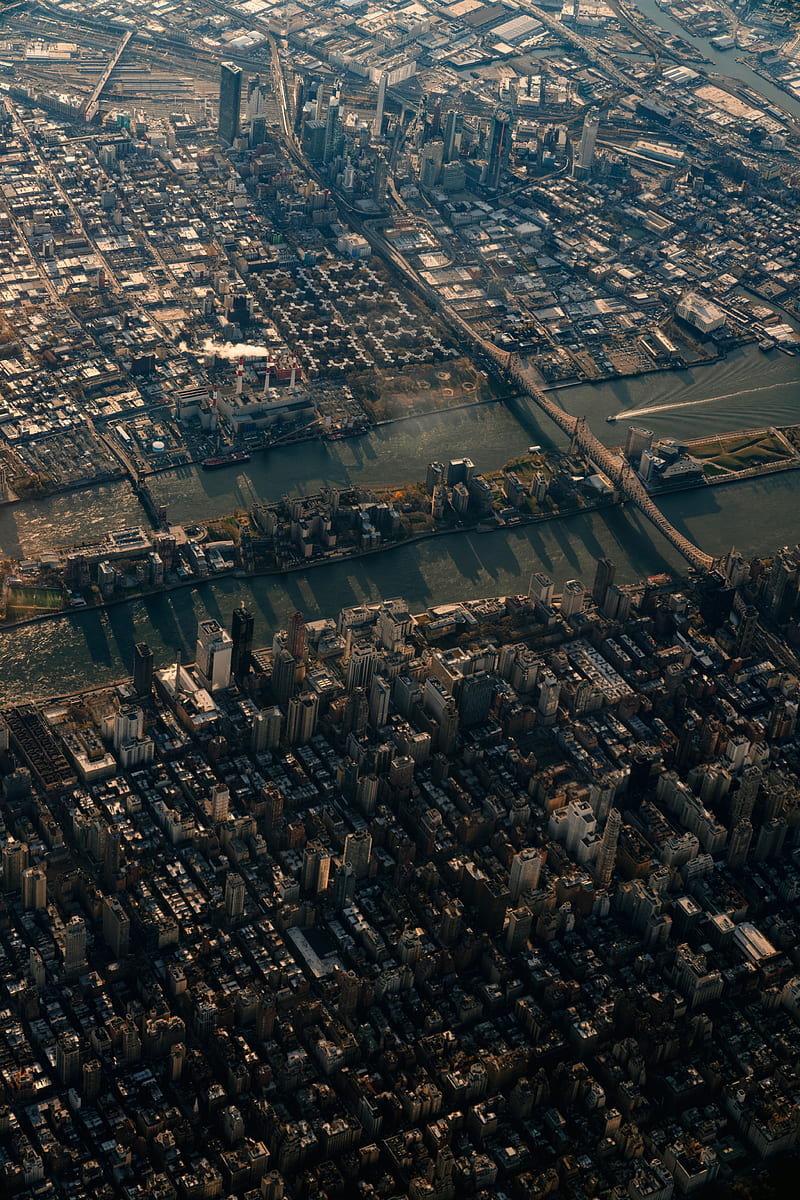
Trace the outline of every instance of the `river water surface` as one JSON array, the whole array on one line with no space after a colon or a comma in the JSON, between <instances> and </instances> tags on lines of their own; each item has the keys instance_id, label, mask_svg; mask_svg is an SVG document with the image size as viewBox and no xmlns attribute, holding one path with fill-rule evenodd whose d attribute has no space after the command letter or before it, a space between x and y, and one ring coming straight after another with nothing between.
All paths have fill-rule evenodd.
<instances>
[{"instance_id":1,"label":"river water surface","mask_svg":"<svg viewBox=\"0 0 800 1200\"><path fill-rule=\"evenodd\" d=\"M252 581L224 579L125 604L7 631L1 640L2 701L67 692L129 674L134 642L147 639L160 666L174 660L178 651L193 660L197 621L211 615L228 625L233 608L243 600L255 609L257 642L264 644L298 607L312 619L360 601L401 594L416 612L436 602L525 591L531 571L546 571L559 589L568 578L591 581L596 558L608 555L617 562L620 582L632 582L655 571L682 571L684 561L634 509L614 509L509 531L447 536L346 563ZM211 473L193 469L153 477L153 490L178 522L248 507L256 500L313 492L324 484L389 484L422 477L427 461L469 455L481 471L494 469L533 442L550 444L561 436L526 397L511 402L441 413L391 425L345 442L303 444L258 455L241 467ZM661 434L685 438L743 428L800 422L799 359L747 348L710 367L558 391L559 400L569 411L586 415L596 433L611 445L623 441L628 421L608 425L606 415L655 406L661 411L632 419ZM669 519L701 547L716 555L734 544L745 554L768 553L800 537L797 516L800 472L789 472L739 484L681 492L658 501ZM144 519L128 485L120 483L35 504L5 506L0 512L0 544L7 554L29 553Z\"/></svg>"}]
</instances>

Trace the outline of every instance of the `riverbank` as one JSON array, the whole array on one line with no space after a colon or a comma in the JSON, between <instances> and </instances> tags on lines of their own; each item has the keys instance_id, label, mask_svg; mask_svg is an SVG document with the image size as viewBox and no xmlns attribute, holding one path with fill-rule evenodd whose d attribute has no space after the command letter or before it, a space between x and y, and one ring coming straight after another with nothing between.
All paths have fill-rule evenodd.
<instances>
[{"instance_id":1,"label":"riverbank","mask_svg":"<svg viewBox=\"0 0 800 1200\"><path fill-rule=\"evenodd\" d=\"M465 600L526 593L531 572L544 572L560 591L567 580L578 579L590 587L598 558L610 558L616 565L615 582L623 586L662 573L683 578L687 564L631 504L497 531L495 535L469 531L428 539L359 561L330 562L323 570L300 571L253 579L229 575L119 604L107 609L86 609L61 618L2 632L0 676L6 704L82 689L89 677L93 685L130 675L136 643L148 642L158 667L194 659L198 624L210 618L229 628L235 608L245 605L255 618L254 645L270 645L275 629L284 628L292 613L301 610L311 622L356 605L373 603L390 596L402 596L413 613ZM673 525L710 553L721 556L734 544L745 558L768 555L797 540L796 519L797 472L786 472L726 488L704 488L659 498L659 505Z\"/></svg>"},{"instance_id":2,"label":"riverbank","mask_svg":"<svg viewBox=\"0 0 800 1200\"><path fill-rule=\"evenodd\" d=\"M63 618L90 613L102 614L104 610L149 599L187 588L200 587L228 578L252 581L262 578L276 578L326 567L339 566L399 550L436 538L473 534L507 533L511 529L594 513L624 503L612 498L604 498L595 502L539 514L521 514L492 526L483 519L460 525L427 530L376 547L326 555L278 567L264 567L248 570L240 566L222 569L209 576L172 580L153 587L131 589L127 595L106 598L97 603L53 609L12 620L0 619L0 633Z\"/></svg>"},{"instance_id":3,"label":"riverbank","mask_svg":"<svg viewBox=\"0 0 800 1200\"><path fill-rule=\"evenodd\" d=\"M9 494L0 500L0 507L24 503L35 503L42 500L56 499L60 496L83 491L90 491L94 488L103 486L107 484L121 482L127 478L127 473L121 469L118 471L105 473L88 481L78 480L71 483L62 485L33 494L21 496L9 488Z\"/></svg>"},{"instance_id":4,"label":"riverbank","mask_svg":"<svg viewBox=\"0 0 800 1200\"><path fill-rule=\"evenodd\" d=\"M267 443L245 448L253 457L297 445L331 445L353 438L367 437L372 433L432 417L444 417L455 413L503 406L520 398L520 393L514 390L454 404L420 409L377 420L364 408L365 426L331 435L321 424ZM127 480L138 496L137 487L160 477L201 470L207 453L193 454L190 446L175 452L187 454L178 462L152 460L140 463L132 461L123 447L106 430L100 436L108 451L119 462L119 469L90 480L82 480L43 491L34 496L22 497L12 493L7 499L0 501L0 509L10 504L49 500L71 493L89 493L96 487ZM536 372L542 392L565 393L583 388L619 385L626 386L633 381L657 376L668 377L719 363L727 357L728 351L719 351L713 355L671 364L658 364L628 372L602 375L595 379L575 377L560 381L549 382ZM731 350L744 348L756 339L743 337ZM141 503L146 515L150 516L146 503Z\"/></svg>"},{"instance_id":5,"label":"riverbank","mask_svg":"<svg viewBox=\"0 0 800 1200\"><path fill-rule=\"evenodd\" d=\"M88 612L102 612L106 609L229 577L252 581L262 578L275 578L358 562L376 555L399 550L439 537L469 534L505 533L520 526L535 525L599 511L622 503L614 497L603 497L542 512L504 511L504 516L482 514L474 520L425 529L371 547L324 551L311 557L267 565L233 565L218 568L205 575L190 572L185 578L173 579L151 586L138 585L123 595L113 596L91 603L72 605L0 620L0 632ZM713 438L697 438L685 440L690 453L706 462L706 476L667 489L651 491L653 497L659 504L672 494L750 480L800 468L800 424L781 427L770 426L736 431ZM521 459L509 461L498 471L489 476L496 485L507 470L518 469L518 461L527 460L524 454ZM207 521L222 526L238 519L236 514L229 514ZM395 485L408 493L422 485ZM62 558L71 553L69 548L62 551ZM750 462L755 455L762 461ZM526 465L533 470L533 459Z\"/></svg>"}]
</instances>

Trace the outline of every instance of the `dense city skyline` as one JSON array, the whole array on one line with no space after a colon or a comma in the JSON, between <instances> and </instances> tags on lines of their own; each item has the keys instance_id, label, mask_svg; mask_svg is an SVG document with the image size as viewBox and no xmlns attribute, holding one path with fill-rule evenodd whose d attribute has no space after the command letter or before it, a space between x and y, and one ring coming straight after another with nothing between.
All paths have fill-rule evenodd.
<instances>
[{"instance_id":1,"label":"dense city skyline","mask_svg":"<svg viewBox=\"0 0 800 1200\"><path fill-rule=\"evenodd\" d=\"M800 952L798 948L800 550L796 518L800 460L800 26L790 6L717 0L459 0L183 2L22 1L0 15L0 1192L28 1200L538 1200L665 1200L686 1195L785 1195L800 1136Z\"/></svg>"}]
</instances>

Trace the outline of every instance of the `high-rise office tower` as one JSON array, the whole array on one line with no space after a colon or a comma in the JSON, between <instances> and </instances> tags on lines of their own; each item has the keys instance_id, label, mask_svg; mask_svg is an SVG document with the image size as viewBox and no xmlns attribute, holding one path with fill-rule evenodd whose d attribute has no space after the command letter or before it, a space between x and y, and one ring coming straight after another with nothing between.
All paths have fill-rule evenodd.
<instances>
[{"instance_id":1,"label":"high-rise office tower","mask_svg":"<svg viewBox=\"0 0 800 1200\"><path fill-rule=\"evenodd\" d=\"M113 744L116 751L132 741L143 736L144 728L144 716L143 711L140 707L133 705L127 705L116 712L114 723Z\"/></svg>"},{"instance_id":2,"label":"high-rise office tower","mask_svg":"<svg viewBox=\"0 0 800 1200\"><path fill-rule=\"evenodd\" d=\"M3 844L2 851L3 891L8 892L21 888L23 872L28 865L28 845L14 839L10 839Z\"/></svg>"},{"instance_id":3,"label":"high-rise office tower","mask_svg":"<svg viewBox=\"0 0 800 1200\"><path fill-rule=\"evenodd\" d=\"M375 162L373 180L372 198L376 204L382 204L385 200L389 174L389 165L386 159L383 155L378 155Z\"/></svg>"},{"instance_id":4,"label":"high-rise office tower","mask_svg":"<svg viewBox=\"0 0 800 1200\"><path fill-rule=\"evenodd\" d=\"M537 709L543 724L547 726L554 724L557 717L561 683L551 670L546 669L540 677L540 692Z\"/></svg>"},{"instance_id":5,"label":"high-rise office tower","mask_svg":"<svg viewBox=\"0 0 800 1200\"><path fill-rule=\"evenodd\" d=\"M31 946L29 953L28 970L28 974L37 990L41 989L45 985L47 977L47 973L45 965L41 955L35 947Z\"/></svg>"},{"instance_id":6,"label":"high-rise office tower","mask_svg":"<svg viewBox=\"0 0 800 1200\"><path fill-rule=\"evenodd\" d=\"M487 186L497 188L503 171L507 166L510 153L511 141L512 116L510 112L504 109L499 109L495 112L492 122L489 141Z\"/></svg>"},{"instance_id":7,"label":"high-rise office tower","mask_svg":"<svg viewBox=\"0 0 800 1200\"><path fill-rule=\"evenodd\" d=\"M245 880L238 872L229 872L226 878L224 900L226 916L230 919L234 919L244 914L245 896Z\"/></svg>"},{"instance_id":8,"label":"high-rise office tower","mask_svg":"<svg viewBox=\"0 0 800 1200\"><path fill-rule=\"evenodd\" d=\"M267 99L268 93L266 88L262 86L260 75L256 74L249 79L247 89L247 116L251 121L255 118L263 118L267 110Z\"/></svg>"},{"instance_id":9,"label":"high-rise office tower","mask_svg":"<svg viewBox=\"0 0 800 1200\"><path fill-rule=\"evenodd\" d=\"M621 815L618 809L612 807L609 812L598 852L595 874L595 880L598 888L607 888L610 882L616 859L616 855L622 821Z\"/></svg>"},{"instance_id":10,"label":"high-rise office tower","mask_svg":"<svg viewBox=\"0 0 800 1200\"><path fill-rule=\"evenodd\" d=\"M533 918L531 911L524 905L511 911L508 916L505 941L507 951L513 953L526 948L530 936Z\"/></svg>"},{"instance_id":11,"label":"high-rise office tower","mask_svg":"<svg viewBox=\"0 0 800 1200\"><path fill-rule=\"evenodd\" d=\"M388 78L387 72L383 72L380 77L378 88L376 108L373 124L373 137L380 138L382 134L385 101Z\"/></svg>"},{"instance_id":12,"label":"high-rise office tower","mask_svg":"<svg viewBox=\"0 0 800 1200\"><path fill-rule=\"evenodd\" d=\"M643 427L635 426L630 426L626 437L625 454L637 467L643 452L650 449L654 438L653 432Z\"/></svg>"},{"instance_id":13,"label":"high-rise office tower","mask_svg":"<svg viewBox=\"0 0 800 1200\"><path fill-rule=\"evenodd\" d=\"M103 899L102 918L103 937L116 959L121 959L127 956L129 948L130 932L130 919L120 900L114 896L108 896Z\"/></svg>"},{"instance_id":14,"label":"high-rise office tower","mask_svg":"<svg viewBox=\"0 0 800 1200\"><path fill-rule=\"evenodd\" d=\"M280 828L283 820L284 796L277 784L271 782L262 789L261 797L264 803L263 828L267 834L272 834Z\"/></svg>"},{"instance_id":15,"label":"high-rise office tower","mask_svg":"<svg viewBox=\"0 0 800 1200\"><path fill-rule=\"evenodd\" d=\"M56 1072L60 1081L66 1085L76 1079L81 1070L80 1051L80 1042L78 1036L73 1032L64 1031L58 1037L56 1043Z\"/></svg>"},{"instance_id":16,"label":"high-rise office tower","mask_svg":"<svg viewBox=\"0 0 800 1200\"><path fill-rule=\"evenodd\" d=\"M576 157L577 164L580 169L587 172L591 167L599 129L600 117L599 111L596 107L592 107L587 112L584 119L580 141Z\"/></svg>"},{"instance_id":17,"label":"high-rise office tower","mask_svg":"<svg viewBox=\"0 0 800 1200\"><path fill-rule=\"evenodd\" d=\"M494 698L496 678L493 674L485 671L479 671L469 675L463 675L457 683L458 691L456 701L461 727L467 728L481 723L487 719Z\"/></svg>"},{"instance_id":18,"label":"high-rise office tower","mask_svg":"<svg viewBox=\"0 0 800 1200\"><path fill-rule=\"evenodd\" d=\"M22 897L23 905L26 910L40 910L46 908L47 896L47 878L45 868L38 866L33 866L25 869L22 873Z\"/></svg>"},{"instance_id":19,"label":"high-rise office tower","mask_svg":"<svg viewBox=\"0 0 800 1200\"><path fill-rule=\"evenodd\" d=\"M255 116L250 119L249 134L248 142L250 150L255 150L265 142L266 138L267 122L265 116Z\"/></svg>"},{"instance_id":20,"label":"high-rise office tower","mask_svg":"<svg viewBox=\"0 0 800 1200\"><path fill-rule=\"evenodd\" d=\"M565 583L562 595L560 610L562 617L566 618L583 611L585 600L585 586L580 580L570 580Z\"/></svg>"},{"instance_id":21,"label":"high-rise office tower","mask_svg":"<svg viewBox=\"0 0 800 1200\"><path fill-rule=\"evenodd\" d=\"M592 588L592 597L595 604L599 607L603 605L608 587L614 582L616 567L615 563L610 558L603 558L598 560Z\"/></svg>"},{"instance_id":22,"label":"high-rise office tower","mask_svg":"<svg viewBox=\"0 0 800 1200\"><path fill-rule=\"evenodd\" d=\"M81 1074L82 1080L82 1095L90 1103L98 1097L102 1089L102 1070L101 1063L98 1058L94 1058L82 1064Z\"/></svg>"},{"instance_id":23,"label":"high-rise office tower","mask_svg":"<svg viewBox=\"0 0 800 1200\"><path fill-rule=\"evenodd\" d=\"M252 751L257 754L274 749L279 745L282 720L282 715L279 707L273 706L262 710L254 717L251 744Z\"/></svg>"},{"instance_id":24,"label":"high-rise office tower","mask_svg":"<svg viewBox=\"0 0 800 1200\"><path fill-rule=\"evenodd\" d=\"M294 113L294 128L296 133L300 132L304 118L304 114L306 97L306 87L302 77L296 75L294 83L292 103L292 109Z\"/></svg>"},{"instance_id":25,"label":"high-rise office tower","mask_svg":"<svg viewBox=\"0 0 800 1200\"><path fill-rule=\"evenodd\" d=\"M220 69L220 78L218 128L220 140L231 146L239 134L242 82L242 70L232 62L222 62Z\"/></svg>"},{"instance_id":26,"label":"high-rise office tower","mask_svg":"<svg viewBox=\"0 0 800 1200\"><path fill-rule=\"evenodd\" d=\"M352 732L356 737L360 737L365 733L369 719L369 705L366 690L357 686L347 697L342 712L341 728L343 733Z\"/></svg>"},{"instance_id":27,"label":"high-rise office tower","mask_svg":"<svg viewBox=\"0 0 800 1200\"><path fill-rule=\"evenodd\" d=\"M378 652L375 646L370 642L356 642L352 648L347 668L346 681L346 690L351 693L356 687L369 688L378 664Z\"/></svg>"},{"instance_id":28,"label":"high-rise office tower","mask_svg":"<svg viewBox=\"0 0 800 1200\"><path fill-rule=\"evenodd\" d=\"M208 803L208 811L212 822L216 825L223 823L228 819L230 808L230 792L227 786L221 783L215 783L211 788Z\"/></svg>"},{"instance_id":29,"label":"high-rise office tower","mask_svg":"<svg viewBox=\"0 0 800 1200\"><path fill-rule=\"evenodd\" d=\"M288 625L286 647L295 660L302 660L305 652L306 629L302 612L296 611L291 615Z\"/></svg>"},{"instance_id":30,"label":"high-rise office tower","mask_svg":"<svg viewBox=\"0 0 800 1200\"><path fill-rule=\"evenodd\" d=\"M108 829L103 854L103 868L107 886L112 886L115 879L123 864L123 850L121 829L117 826L113 826Z\"/></svg>"},{"instance_id":31,"label":"high-rise office tower","mask_svg":"<svg viewBox=\"0 0 800 1200\"><path fill-rule=\"evenodd\" d=\"M231 673L237 683L241 683L249 671L254 631L254 614L243 605L234 610L232 618L232 631Z\"/></svg>"},{"instance_id":32,"label":"high-rise office tower","mask_svg":"<svg viewBox=\"0 0 800 1200\"><path fill-rule=\"evenodd\" d=\"M336 144L339 133L339 102L337 97L332 97L329 102L326 117L323 159L324 163L328 164L334 156Z\"/></svg>"},{"instance_id":33,"label":"high-rise office tower","mask_svg":"<svg viewBox=\"0 0 800 1200\"><path fill-rule=\"evenodd\" d=\"M447 163L458 157L463 133L463 114L452 109L447 115L444 131L444 154L443 161Z\"/></svg>"},{"instance_id":34,"label":"high-rise office tower","mask_svg":"<svg viewBox=\"0 0 800 1200\"><path fill-rule=\"evenodd\" d=\"M355 875L352 868L343 862L336 871L333 880L333 901L336 908L340 909L353 899L355 892Z\"/></svg>"},{"instance_id":35,"label":"high-rise office tower","mask_svg":"<svg viewBox=\"0 0 800 1200\"><path fill-rule=\"evenodd\" d=\"M629 617L631 602L630 595L613 583L607 587L602 608L604 615L619 622L625 622Z\"/></svg>"},{"instance_id":36,"label":"high-rise office tower","mask_svg":"<svg viewBox=\"0 0 800 1200\"><path fill-rule=\"evenodd\" d=\"M328 885L331 861L331 854L327 847L319 841L312 841L307 844L304 850L301 878L301 885L304 891L315 894L325 891Z\"/></svg>"},{"instance_id":37,"label":"high-rise office tower","mask_svg":"<svg viewBox=\"0 0 800 1200\"><path fill-rule=\"evenodd\" d=\"M286 738L290 745L303 745L313 737L316 727L318 711L318 697L316 693L309 692L290 698L288 705Z\"/></svg>"},{"instance_id":38,"label":"high-rise office tower","mask_svg":"<svg viewBox=\"0 0 800 1200\"><path fill-rule=\"evenodd\" d=\"M76 915L70 918L65 927L63 937L63 954L64 968L67 973L74 973L80 971L86 965L86 927L82 918Z\"/></svg>"},{"instance_id":39,"label":"high-rise office tower","mask_svg":"<svg viewBox=\"0 0 800 1200\"><path fill-rule=\"evenodd\" d=\"M355 802L362 812L368 816L374 812L377 802L380 784L380 778L375 774L369 774L358 779L355 792Z\"/></svg>"},{"instance_id":40,"label":"high-rise office tower","mask_svg":"<svg viewBox=\"0 0 800 1200\"><path fill-rule=\"evenodd\" d=\"M444 151L444 143L440 140L434 140L428 142L422 149L420 156L420 182L424 188L433 188L438 183L442 167Z\"/></svg>"},{"instance_id":41,"label":"high-rise office tower","mask_svg":"<svg viewBox=\"0 0 800 1200\"><path fill-rule=\"evenodd\" d=\"M297 662L287 649L280 647L273 656L273 666L271 680L271 687L277 703L282 709L286 710L290 698L294 693L296 685Z\"/></svg>"},{"instance_id":42,"label":"high-rise office tower","mask_svg":"<svg viewBox=\"0 0 800 1200\"><path fill-rule=\"evenodd\" d=\"M761 768L751 765L744 769L738 782L738 789L731 794L731 807L730 826L732 830L740 821L750 819L754 808L763 776Z\"/></svg>"},{"instance_id":43,"label":"high-rise office tower","mask_svg":"<svg viewBox=\"0 0 800 1200\"><path fill-rule=\"evenodd\" d=\"M196 662L197 672L204 687L211 691L228 686L230 681L233 644L230 634L214 619L208 619L199 623L196 650Z\"/></svg>"},{"instance_id":44,"label":"high-rise office tower","mask_svg":"<svg viewBox=\"0 0 800 1200\"><path fill-rule=\"evenodd\" d=\"M744 659L750 655L758 625L758 610L752 605L747 605L741 615L737 640L737 654Z\"/></svg>"},{"instance_id":45,"label":"high-rise office tower","mask_svg":"<svg viewBox=\"0 0 800 1200\"><path fill-rule=\"evenodd\" d=\"M512 860L509 877L509 888L511 897L514 903L518 901L523 891L530 890L535 890L538 886L541 869L543 861L541 852L537 849L532 847L527 847L516 854Z\"/></svg>"},{"instance_id":46,"label":"high-rise office tower","mask_svg":"<svg viewBox=\"0 0 800 1200\"><path fill-rule=\"evenodd\" d=\"M348 834L345 839L343 862L352 868L357 879L365 878L368 874L372 847L372 837L367 829L361 829Z\"/></svg>"},{"instance_id":47,"label":"high-rise office tower","mask_svg":"<svg viewBox=\"0 0 800 1200\"><path fill-rule=\"evenodd\" d=\"M133 688L137 695L143 697L150 694L152 689L153 673L153 656L152 651L147 642L140 642L135 645L134 650L133 675Z\"/></svg>"},{"instance_id":48,"label":"high-rise office tower","mask_svg":"<svg viewBox=\"0 0 800 1200\"><path fill-rule=\"evenodd\" d=\"M377 675L373 678L369 693L369 721L375 729L387 724L391 695L391 684L382 676Z\"/></svg>"},{"instance_id":49,"label":"high-rise office tower","mask_svg":"<svg viewBox=\"0 0 800 1200\"><path fill-rule=\"evenodd\" d=\"M734 869L741 868L746 862L754 828L748 819L744 818L738 821L731 831L726 855L728 866Z\"/></svg>"}]
</instances>

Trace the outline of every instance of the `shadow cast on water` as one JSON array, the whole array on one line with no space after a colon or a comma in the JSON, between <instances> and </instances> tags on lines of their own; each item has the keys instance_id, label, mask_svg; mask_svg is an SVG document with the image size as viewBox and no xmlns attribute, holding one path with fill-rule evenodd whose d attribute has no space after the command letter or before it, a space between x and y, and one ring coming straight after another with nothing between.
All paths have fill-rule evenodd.
<instances>
[{"instance_id":1,"label":"shadow cast on water","mask_svg":"<svg viewBox=\"0 0 800 1200\"><path fill-rule=\"evenodd\" d=\"M165 651L169 651L166 657L173 660L179 651L184 662L193 656L194 641L193 637L196 629L190 597L176 591L159 597L148 598L145 605L146 620L141 620L138 624L136 640L148 640L148 635L163 647L162 658Z\"/></svg>"},{"instance_id":2,"label":"shadow cast on water","mask_svg":"<svg viewBox=\"0 0 800 1200\"><path fill-rule=\"evenodd\" d=\"M445 550L462 579L477 583L487 570L486 562L490 560L486 550L480 558L472 540L462 534L446 538ZM489 574L493 575L497 572L490 567ZM493 535L487 535L487 539Z\"/></svg>"},{"instance_id":3,"label":"shadow cast on water","mask_svg":"<svg viewBox=\"0 0 800 1200\"><path fill-rule=\"evenodd\" d=\"M505 402L507 410L520 426L529 442L539 444L548 449L560 447L565 440L559 429L545 416L532 399L524 395L509 397ZM521 440L520 451L526 449Z\"/></svg>"},{"instance_id":4,"label":"shadow cast on water","mask_svg":"<svg viewBox=\"0 0 800 1200\"><path fill-rule=\"evenodd\" d=\"M534 571L543 569L549 572L555 568L555 561L550 551L543 527L539 526L530 526L519 531L519 536L527 543L526 550L531 554L531 561L519 567L521 573Z\"/></svg>"},{"instance_id":5,"label":"shadow cast on water","mask_svg":"<svg viewBox=\"0 0 800 1200\"><path fill-rule=\"evenodd\" d=\"M8 504L0 507L0 553L7 558L22 559L25 555L20 530L21 522L15 510L19 507L14 504Z\"/></svg>"},{"instance_id":6,"label":"shadow cast on water","mask_svg":"<svg viewBox=\"0 0 800 1200\"><path fill-rule=\"evenodd\" d=\"M82 614L77 624L77 629L83 639L88 660L95 666L110 666L114 659L108 634L108 622L106 610ZM70 622L66 621L65 636L68 631Z\"/></svg>"},{"instance_id":7,"label":"shadow cast on water","mask_svg":"<svg viewBox=\"0 0 800 1200\"><path fill-rule=\"evenodd\" d=\"M699 535L697 530L690 527L686 514L690 512L692 521L704 521L718 516L723 510L716 488L705 487L671 496L655 497L656 503L664 515L678 532L697 545ZM707 548L701 545L701 549Z\"/></svg>"},{"instance_id":8,"label":"shadow cast on water","mask_svg":"<svg viewBox=\"0 0 800 1200\"><path fill-rule=\"evenodd\" d=\"M485 550L484 543L489 539L478 535L475 540L471 535L469 539L485 573L496 579L502 572L511 575L519 575L522 571L522 566L516 554L508 537L494 539L495 543L492 547L491 557Z\"/></svg>"},{"instance_id":9,"label":"shadow cast on water","mask_svg":"<svg viewBox=\"0 0 800 1200\"><path fill-rule=\"evenodd\" d=\"M255 610L257 633L276 627L278 619L278 614L271 598L271 589L275 584L273 577L263 577L255 579L243 589L242 601L248 607Z\"/></svg>"},{"instance_id":10,"label":"shadow cast on water","mask_svg":"<svg viewBox=\"0 0 800 1200\"><path fill-rule=\"evenodd\" d=\"M635 507L629 507L613 509L607 524L618 546L620 556L634 566L637 575L663 573L673 574L677 570L685 570L687 565L677 550L673 549L656 529Z\"/></svg>"}]
</instances>

